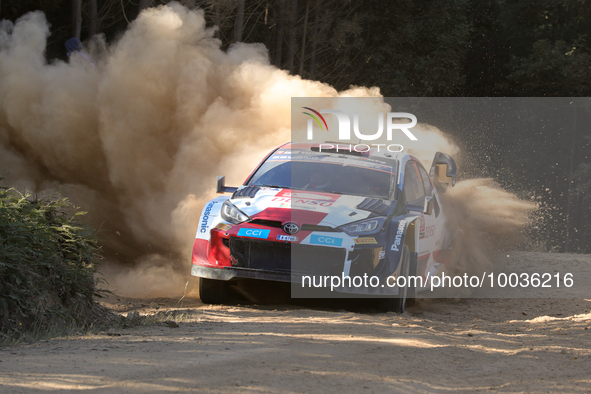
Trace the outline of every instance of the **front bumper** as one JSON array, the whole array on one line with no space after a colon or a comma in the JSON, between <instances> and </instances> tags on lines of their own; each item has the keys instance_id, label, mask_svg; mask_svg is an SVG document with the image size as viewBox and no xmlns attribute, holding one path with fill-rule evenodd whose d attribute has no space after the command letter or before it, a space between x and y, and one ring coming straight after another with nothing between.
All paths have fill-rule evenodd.
<instances>
[{"instance_id":1,"label":"front bumper","mask_svg":"<svg viewBox=\"0 0 591 394\"><path fill-rule=\"evenodd\" d=\"M271 272L245 268L220 268L206 267L194 265L191 271L191 275L199 277L227 281L238 279L252 279L281 282L296 284L302 284L302 275L292 275L288 273ZM381 287L374 288L370 287L362 287L340 286L333 289L335 293L355 295L356 296L372 296L376 297L385 296L391 297L399 294L399 288ZM297 296L301 291L301 298L309 298L319 294L316 292L322 292L325 298L329 292L329 287L325 287L321 289L309 288L294 289Z\"/></svg>"},{"instance_id":2,"label":"front bumper","mask_svg":"<svg viewBox=\"0 0 591 394\"><path fill-rule=\"evenodd\" d=\"M254 279L284 282L291 282L291 274L289 273L272 272L246 268L218 268L193 265L191 271L191 275L194 276L227 281L235 279Z\"/></svg>"}]
</instances>

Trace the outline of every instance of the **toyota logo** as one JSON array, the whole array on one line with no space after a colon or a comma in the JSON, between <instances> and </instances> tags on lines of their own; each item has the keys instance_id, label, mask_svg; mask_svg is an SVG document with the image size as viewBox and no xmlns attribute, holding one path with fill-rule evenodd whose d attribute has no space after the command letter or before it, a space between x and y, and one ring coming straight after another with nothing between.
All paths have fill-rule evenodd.
<instances>
[{"instance_id":1,"label":"toyota logo","mask_svg":"<svg viewBox=\"0 0 591 394\"><path fill-rule=\"evenodd\" d=\"M298 233L300 229L300 228L297 224L292 222L288 222L283 225L283 231L288 234L292 235Z\"/></svg>"}]
</instances>

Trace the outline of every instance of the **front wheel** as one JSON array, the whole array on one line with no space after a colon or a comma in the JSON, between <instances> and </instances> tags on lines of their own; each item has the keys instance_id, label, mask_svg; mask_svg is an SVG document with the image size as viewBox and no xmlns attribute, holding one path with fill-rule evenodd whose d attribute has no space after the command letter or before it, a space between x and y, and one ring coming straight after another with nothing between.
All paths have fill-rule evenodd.
<instances>
[{"instance_id":1,"label":"front wheel","mask_svg":"<svg viewBox=\"0 0 591 394\"><path fill-rule=\"evenodd\" d=\"M202 302L206 304L225 304L229 302L230 298L230 283L226 281L204 278L199 278L199 296Z\"/></svg>"}]
</instances>

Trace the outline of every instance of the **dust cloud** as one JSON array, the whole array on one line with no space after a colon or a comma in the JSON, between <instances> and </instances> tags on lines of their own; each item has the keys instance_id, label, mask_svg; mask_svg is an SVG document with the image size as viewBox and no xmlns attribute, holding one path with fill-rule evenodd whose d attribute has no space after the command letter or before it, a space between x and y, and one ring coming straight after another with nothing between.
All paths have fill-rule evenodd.
<instances>
[{"instance_id":1,"label":"dust cloud","mask_svg":"<svg viewBox=\"0 0 591 394\"><path fill-rule=\"evenodd\" d=\"M447 231L452 235L457 234L452 243L455 250L445 272L451 275L479 275L497 266L499 256L507 251L514 250L528 241L527 228L535 220L534 213L538 212L538 204L520 199L515 195L505 190L491 178L477 178L473 179L458 180L455 187L449 187L445 193L440 194L443 206L443 211L447 218ZM437 128L429 125L419 124L412 130L418 140L405 142L408 151L419 159L427 170L431 167L433 157L437 151L449 154L456 160L459 168L472 165L463 161L460 148ZM463 296L470 296L467 291Z\"/></svg>"},{"instance_id":2,"label":"dust cloud","mask_svg":"<svg viewBox=\"0 0 591 394\"><path fill-rule=\"evenodd\" d=\"M60 192L88 213L87 219L99 232L106 259L103 266L104 277L118 293L137 296L175 296L183 293L188 279L188 263L201 206L214 194L215 175L226 174L229 184L240 184L261 157L274 147L290 139L290 108L292 95L322 97L371 95L367 89L358 88L340 93L328 85L302 79L270 65L266 48L258 44L236 44L223 52L212 28L207 28L202 10L189 10L178 3L144 10L115 44L108 46L100 37L87 44L86 51L92 56L91 61L75 52L68 62L54 61L48 64L44 56L49 27L43 13L29 13L14 23L2 21L0 25L0 176L5 178L3 183L44 195Z\"/></svg>"},{"instance_id":3,"label":"dust cloud","mask_svg":"<svg viewBox=\"0 0 591 394\"><path fill-rule=\"evenodd\" d=\"M459 182L454 187L448 189L442 196L442 203L447 217L450 231L459 233L454 245L455 250L452 263L448 269L448 273L458 275L478 275L486 271L490 272L497 264L496 260L499 255L507 251L515 250L519 245L527 241L526 229L533 219L532 215L538 207L535 203L518 199L515 195L510 193L502 188L491 178L467 179Z\"/></svg>"},{"instance_id":4,"label":"dust cloud","mask_svg":"<svg viewBox=\"0 0 591 394\"><path fill-rule=\"evenodd\" d=\"M216 175L226 174L228 184L240 184L263 155L276 146L291 139L291 97L380 97L379 89L355 87L341 93L323 83L305 80L272 66L264 45L237 43L224 52L214 34L215 28L207 28L202 10L189 10L178 3L144 10L115 44L107 45L99 36L87 44L88 57L74 53L68 62L59 61L47 62L44 53L50 30L44 15L39 12L29 13L13 24L6 20L0 23L0 176L5 178L4 183L45 196L58 192L89 213L85 218L98 230L105 256L102 271L111 288L119 294L137 297L179 296L196 290L193 282L187 286L191 248L201 208L213 195ZM511 201L520 212L529 210L484 179L461 183L448 194L451 209L460 213L458 219L467 219L475 237L488 230L502 238L512 238L504 225L517 219L507 217L502 201ZM434 151L442 150L455 155L459 151L434 128L421 124L420 145L408 147L429 166ZM486 259L486 253L470 249L470 258ZM379 98L374 113L383 110L383 101ZM426 149L425 141L433 142Z\"/></svg>"}]
</instances>

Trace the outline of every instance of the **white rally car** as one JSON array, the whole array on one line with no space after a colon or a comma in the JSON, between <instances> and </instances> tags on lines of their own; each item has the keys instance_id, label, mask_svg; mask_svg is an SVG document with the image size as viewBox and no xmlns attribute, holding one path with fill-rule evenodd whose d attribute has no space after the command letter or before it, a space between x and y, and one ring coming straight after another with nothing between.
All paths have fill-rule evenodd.
<instances>
[{"instance_id":1,"label":"white rally car","mask_svg":"<svg viewBox=\"0 0 591 394\"><path fill-rule=\"evenodd\" d=\"M386 152L373 148L365 152L357 152L349 145L298 143L287 143L277 148L264 158L239 188L226 187L224 177L218 177L217 192L233 194L220 196L205 204L199 223L192 256L192 275L200 278L200 296L204 303L225 303L228 299L230 286L242 278L289 282L299 280L303 275L376 276L382 283L389 277L418 275L425 279L441 271L450 258L455 234L447 228L439 194L455 184L456 164L449 155L438 152L428 173L418 159L406 153ZM386 298L387 309L402 312L408 298L413 298L415 291L427 290L428 281L423 281L422 286L391 289L382 285L376 288L341 286L339 292L381 296L388 294L395 297Z\"/></svg>"}]
</instances>

